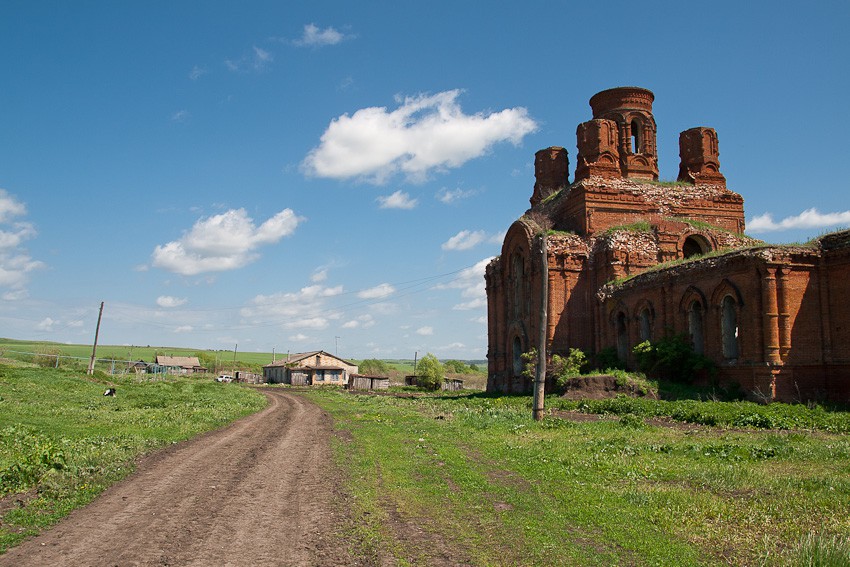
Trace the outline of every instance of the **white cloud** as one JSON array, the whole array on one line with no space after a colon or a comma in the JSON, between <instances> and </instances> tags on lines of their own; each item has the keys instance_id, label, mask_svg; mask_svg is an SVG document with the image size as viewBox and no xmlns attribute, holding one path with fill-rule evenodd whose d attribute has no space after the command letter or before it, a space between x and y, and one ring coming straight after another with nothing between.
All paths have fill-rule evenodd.
<instances>
[{"instance_id":1,"label":"white cloud","mask_svg":"<svg viewBox=\"0 0 850 567\"><path fill-rule=\"evenodd\" d=\"M152 255L154 266L176 273L189 276L207 272L232 270L240 268L256 260L259 256L255 250L261 246L275 243L285 236L292 234L303 218L299 217L290 209L285 209L257 227L244 209L234 209L219 215L201 219L179 239L156 247Z\"/></svg>"},{"instance_id":2,"label":"white cloud","mask_svg":"<svg viewBox=\"0 0 850 567\"><path fill-rule=\"evenodd\" d=\"M194 81L199 79L203 75L207 74L207 69L203 68L196 65L192 69L189 74L189 78Z\"/></svg>"},{"instance_id":3,"label":"white cloud","mask_svg":"<svg viewBox=\"0 0 850 567\"><path fill-rule=\"evenodd\" d=\"M523 137L537 129L537 124L529 117L526 109L521 107L506 109L496 113L468 115L463 113L457 101L461 90L453 90L430 95L421 95L397 100L401 106L391 112L385 107L372 107L359 110L352 115L345 114L333 120L323 135L319 146L310 151L302 163L302 170L309 175L339 179L360 178L380 184L399 172L414 181L424 181L430 171L455 168L488 152L495 143L507 141L518 145Z\"/></svg>"},{"instance_id":4,"label":"white cloud","mask_svg":"<svg viewBox=\"0 0 850 567\"><path fill-rule=\"evenodd\" d=\"M452 251L467 250L472 248L482 242L486 239L486 233L483 231L476 231L462 230L440 246L443 250Z\"/></svg>"},{"instance_id":5,"label":"white cloud","mask_svg":"<svg viewBox=\"0 0 850 567\"><path fill-rule=\"evenodd\" d=\"M414 198L410 198L409 194L401 191L400 189L387 196L380 196L376 199L380 204L380 209L407 209L407 210L415 208L418 203L418 200Z\"/></svg>"},{"instance_id":6,"label":"white cloud","mask_svg":"<svg viewBox=\"0 0 850 567\"><path fill-rule=\"evenodd\" d=\"M49 317L45 317L36 325L36 329L40 331L52 331L55 325L56 325L60 322L54 320Z\"/></svg>"},{"instance_id":7,"label":"white cloud","mask_svg":"<svg viewBox=\"0 0 850 567\"><path fill-rule=\"evenodd\" d=\"M194 330L193 326L189 325L184 325L176 327L173 331L175 333L186 333L191 332Z\"/></svg>"},{"instance_id":8,"label":"white cloud","mask_svg":"<svg viewBox=\"0 0 850 567\"><path fill-rule=\"evenodd\" d=\"M433 335L434 331L432 327L428 326L424 326L419 328L415 331L418 335L425 336L429 336Z\"/></svg>"},{"instance_id":9,"label":"white cloud","mask_svg":"<svg viewBox=\"0 0 850 567\"><path fill-rule=\"evenodd\" d=\"M358 292L357 297L364 299L374 299L386 297L392 294L396 291L392 285L387 283L382 283L377 286Z\"/></svg>"},{"instance_id":10,"label":"white cloud","mask_svg":"<svg viewBox=\"0 0 850 567\"><path fill-rule=\"evenodd\" d=\"M189 111L185 110L180 110L172 114L171 120L175 122L184 122L188 119L189 115Z\"/></svg>"},{"instance_id":11,"label":"white cloud","mask_svg":"<svg viewBox=\"0 0 850 567\"><path fill-rule=\"evenodd\" d=\"M441 202L445 204L451 204L459 200L474 196L479 191L473 190L464 190L459 188L454 190L450 190L443 188L436 194L436 198Z\"/></svg>"},{"instance_id":12,"label":"white cloud","mask_svg":"<svg viewBox=\"0 0 850 567\"><path fill-rule=\"evenodd\" d=\"M19 301L24 299L28 297L28 291L25 289L18 289L16 290L8 291L0 295L0 298L5 301Z\"/></svg>"},{"instance_id":13,"label":"white cloud","mask_svg":"<svg viewBox=\"0 0 850 567\"><path fill-rule=\"evenodd\" d=\"M297 342L303 342L309 339L309 337L308 336L301 333L297 333L299 334L289 336L288 338L290 341Z\"/></svg>"},{"instance_id":14,"label":"white cloud","mask_svg":"<svg viewBox=\"0 0 850 567\"><path fill-rule=\"evenodd\" d=\"M16 219L27 214L26 205L3 189L0 189L0 288L7 288L2 295L3 299L9 301L21 299L28 295L25 288L29 280L29 275L34 271L45 267L45 263L33 259L22 246L25 241L35 237L37 232L33 224Z\"/></svg>"},{"instance_id":15,"label":"white cloud","mask_svg":"<svg viewBox=\"0 0 850 567\"><path fill-rule=\"evenodd\" d=\"M334 45L339 43L350 37L338 31L332 27L328 27L324 29L320 29L314 23L304 25L303 37L294 41L295 45L304 46L314 46L316 47L328 45Z\"/></svg>"},{"instance_id":16,"label":"white cloud","mask_svg":"<svg viewBox=\"0 0 850 567\"><path fill-rule=\"evenodd\" d=\"M484 278L486 267L492 259L491 256L480 261L473 266L465 269L453 280L448 283L435 286L438 289L457 289L461 290L461 297L468 300L453 306L453 310L466 310L477 309L486 306L486 284Z\"/></svg>"},{"instance_id":17,"label":"white cloud","mask_svg":"<svg viewBox=\"0 0 850 567\"><path fill-rule=\"evenodd\" d=\"M453 310L471 310L486 307L487 303L486 298L482 298L478 297L467 302L460 303L453 306Z\"/></svg>"},{"instance_id":18,"label":"white cloud","mask_svg":"<svg viewBox=\"0 0 850 567\"><path fill-rule=\"evenodd\" d=\"M778 222L774 221L771 213L767 213L754 217L747 222L747 232L757 233L796 229L819 229L833 227L840 225L850 225L850 210L841 212L827 213L821 213L815 208L810 208L795 216L787 217Z\"/></svg>"},{"instance_id":19,"label":"white cloud","mask_svg":"<svg viewBox=\"0 0 850 567\"><path fill-rule=\"evenodd\" d=\"M178 298L171 296L159 296L156 300L156 304L161 307L166 308L170 308L182 306L188 302L188 299L182 298Z\"/></svg>"},{"instance_id":20,"label":"white cloud","mask_svg":"<svg viewBox=\"0 0 850 567\"><path fill-rule=\"evenodd\" d=\"M27 213L25 204L17 200L4 189L0 189L0 223L7 223L12 218L25 215Z\"/></svg>"},{"instance_id":21,"label":"white cloud","mask_svg":"<svg viewBox=\"0 0 850 567\"><path fill-rule=\"evenodd\" d=\"M297 292L289 292L270 295L258 295L251 301L251 305L242 309L240 314L254 324L265 323L270 319L280 324L282 328L297 329L322 329L327 327L330 320L340 319L341 314L327 307L327 301L343 292L343 286L327 287L318 284L304 287Z\"/></svg>"},{"instance_id":22,"label":"white cloud","mask_svg":"<svg viewBox=\"0 0 850 567\"><path fill-rule=\"evenodd\" d=\"M268 51L253 45L251 54L244 55L238 59L225 59L225 65L230 71L237 72L245 72L249 71L258 72L264 71L267 67L274 59L273 55Z\"/></svg>"},{"instance_id":23,"label":"white cloud","mask_svg":"<svg viewBox=\"0 0 850 567\"><path fill-rule=\"evenodd\" d=\"M327 280L328 275L328 271L325 267L321 269L318 269L312 274L310 279L314 283L320 283Z\"/></svg>"},{"instance_id":24,"label":"white cloud","mask_svg":"<svg viewBox=\"0 0 850 567\"><path fill-rule=\"evenodd\" d=\"M355 319L348 321L341 326L345 329L350 329L361 328L365 329L373 327L375 324L374 318L370 315L366 314Z\"/></svg>"}]
</instances>

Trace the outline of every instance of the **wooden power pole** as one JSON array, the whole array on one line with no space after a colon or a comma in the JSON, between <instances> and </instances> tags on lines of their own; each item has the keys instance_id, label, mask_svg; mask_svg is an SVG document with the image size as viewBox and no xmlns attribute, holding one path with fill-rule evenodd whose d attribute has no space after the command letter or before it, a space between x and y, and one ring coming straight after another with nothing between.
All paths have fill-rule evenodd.
<instances>
[{"instance_id":1,"label":"wooden power pole","mask_svg":"<svg viewBox=\"0 0 850 567\"><path fill-rule=\"evenodd\" d=\"M99 333L104 305L104 302L101 302L99 312L94 340L93 348L91 357L87 372L88 375L92 375L94 371L94 368L96 360L96 351L98 340Z\"/></svg>"},{"instance_id":2,"label":"wooden power pole","mask_svg":"<svg viewBox=\"0 0 850 567\"><path fill-rule=\"evenodd\" d=\"M539 317L538 352L537 367L535 377L533 401L533 418L538 421L542 420L544 416L545 379L546 367L546 347L548 332L548 258L547 235L545 229L540 235L541 271L541 297Z\"/></svg>"}]
</instances>

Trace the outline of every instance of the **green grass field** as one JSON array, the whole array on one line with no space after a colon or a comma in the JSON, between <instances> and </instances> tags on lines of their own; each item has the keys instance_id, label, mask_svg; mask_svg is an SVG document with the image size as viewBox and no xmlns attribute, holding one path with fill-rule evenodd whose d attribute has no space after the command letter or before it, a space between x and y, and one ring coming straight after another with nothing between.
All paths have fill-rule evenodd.
<instances>
[{"instance_id":1,"label":"green grass field","mask_svg":"<svg viewBox=\"0 0 850 567\"><path fill-rule=\"evenodd\" d=\"M453 563L483 565L850 565L850 412L796 405L629 399L578 401L546 398L550 413L542 423L531 420L530 396L492 396L481 393L442 394L358 395L331 388L303 393L331 414L336 426L335 451L352 517L340 535L369 558L403 566ZM62 370L0 365L0 550L14 544L88 502L109 485L129 473L138 455L221 425L264 406L264 398L248 387L187 378L151 381ZM116 399L101 396L106 384L119 387Z\"/></svg>"},{"instance_id":2,"label":"green grass field","mask_svg":"<svg viewBox=\"0 0 850 567\"><path fill-rule=\"evenodd\" d=\"M240 370L260 373L263 366L285 357L287 352L270 353L195 349L191 348L152 346L99 345L96 351L98 362L95 368L111 375L131 372L125 362L142 360L152 363L157 355L176 356L199 356L201 363L209 368L210 374ZM49 367L58 366L65 369L83 370L87 368L92 352L92 345L68 344L38 341L28 341L0 338L0 357ZM387 359L387 363L392 371L391 377L396 384L403 384L405 375L413 374L414 360L395 360ZM476 361L483 371L463 376L473 389L483 389L486 385L486 361ZM355 365L361 360L350 359Z\"/></svg>"},{"instance_id":3,"label":"green grass field","mask_svg":"<svg viewBox=\"0 0 850 567\"><path fill-rule=\"evenodd\" d=\"M148 383L98 374L92 376L61 370L0 366L0 551L56 521L73 509L86 504L108 486L131 472L134 460L140 455L167 444L184 440L201 432L217 428L237 418L265 407L265 398L257 392L231 384L219 384L207 379L171 378ZM118 387L118 396L113 398L102 395L107 385Z\"/></svg>"},{"instance_id":4,"label":"green grass field","mask_svg":"<svg viewBox=\"0 0 850 567\"><path fill-rule=\"evenodd\" d=\"M309 396L333 415L342 434L336 448L340 465L348 470L355 518L351 537L374 555L389 553L399 565L428 565L437 557L453 557L459 565L847 565L850 560L850 437L825 430L849 430L849 414L813 411L805 429L724 428L696 425L688 421L670 421L669 425L651 425L635 413L609 414L602 420L580 421L551 417L538 424L532 420L528 397L492 397L481 394L403 398L316 391ZM703 410L688 415L720 422L735 409L691 401ZM799 416L807 409L774 404L772 414ZM831 555L833 562L808 562L812 557ZM420 529L427 537L412 537ZM661 403L655 417L665 412Z\"/></svg>"}]
</instances>

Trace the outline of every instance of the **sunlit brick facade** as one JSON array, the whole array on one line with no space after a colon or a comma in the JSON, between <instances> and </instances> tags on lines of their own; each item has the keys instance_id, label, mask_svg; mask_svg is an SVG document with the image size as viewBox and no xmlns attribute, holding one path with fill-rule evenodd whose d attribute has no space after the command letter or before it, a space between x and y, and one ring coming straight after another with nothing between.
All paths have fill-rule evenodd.
<instances>
[{"instance_id":1,"label":"sunlit brick facade","mask_svg":"<svg viewBox=\"0 0 850 567\"><path fill-rule=\"evenodd\" d=\"M590 99L593 119L577 127L578 156L574 182L569 181L569 161L565 148L553 147L536 152L532 207L508 229L501 253L487 268L489 391L527 391L531 382L522 375L522 354L538 346L543 276L547 282L546 353L566 354L573 347L592 354L609 347L633 367L633 345L672 333L688 334L696 350L718 362L721 382L737 382L755 398L785 400L826 399L850 402L850 232L826 236L809 247L770 246L744 236L743 197L729 190L720 171L717 133L712 128L698 127L680 133L679 183L659 183L652 93L644 88L626 87L603 91ZM547 253L543 263L541 236L545 232Z\"/></svg>"}]
</instances>

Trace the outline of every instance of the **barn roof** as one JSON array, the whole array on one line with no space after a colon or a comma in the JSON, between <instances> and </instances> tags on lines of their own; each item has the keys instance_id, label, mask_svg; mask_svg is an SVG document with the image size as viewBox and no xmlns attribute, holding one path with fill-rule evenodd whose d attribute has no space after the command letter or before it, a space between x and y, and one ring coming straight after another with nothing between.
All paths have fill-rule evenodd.
<instances>
[{"instance_id":1,"label":"barn roof","mask_svg":"<svg viewBox=\"0 0 850 567\"><path fill-rule=\"evenodd\" d=\"M156 364L163 366L179 367L192 369L191 368L201 367L201 365L198 357L165 356L157 355L156 358Z\"/></svg>"},{"instance_id":2,"label":"barn roof","mask_svg":"<svg viewBox=\"0 0 850 567\"><path fill-rule=\"evenodd\" d=\"M296 364L319 355L336 359L346 366L355 366L357 365L339 357L322 350L314 351L302 353L295 353L291 354L286 358L278 360L270 364L263 366L268 367L286 366ZM324 364L326 365L312 366L308 368L319 369L332 369L340 367Z\"/></svg>"}]
</instances>

